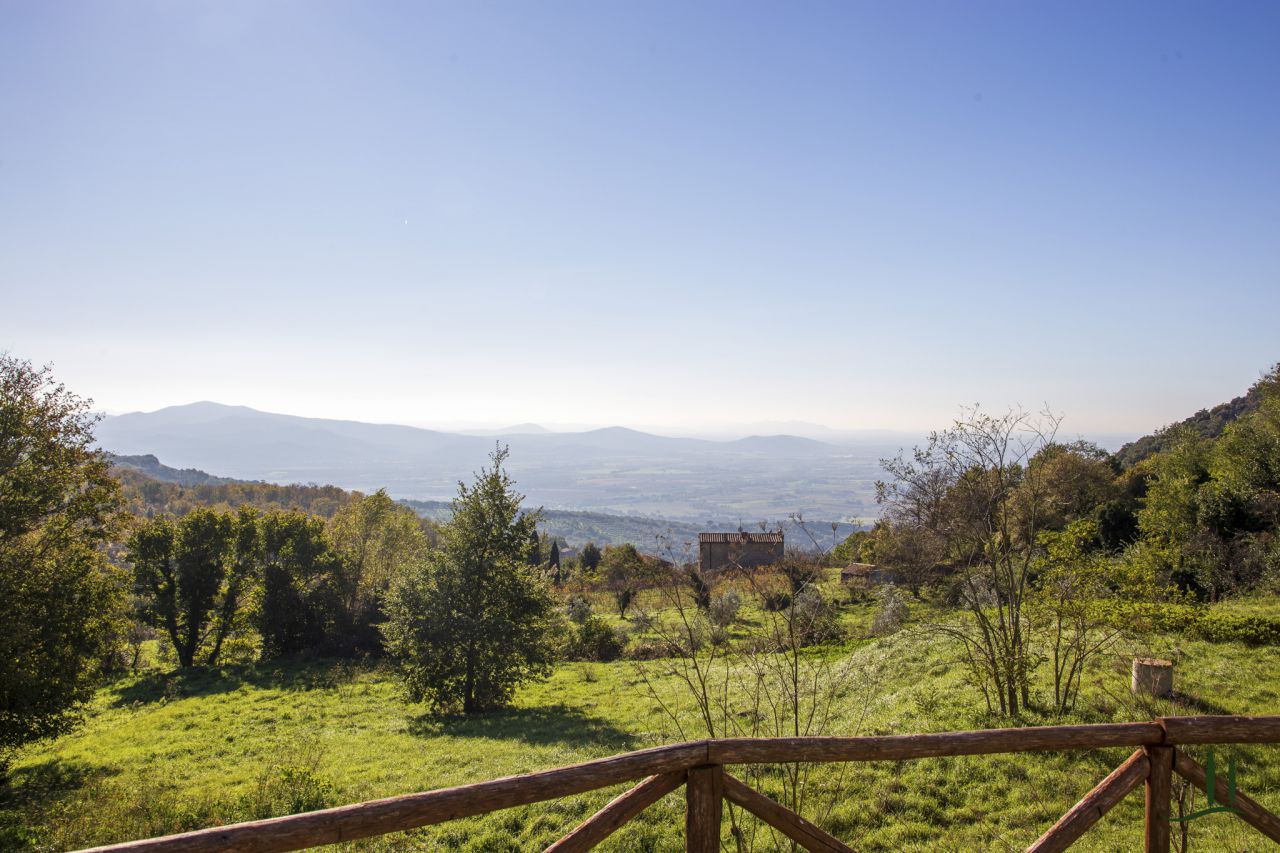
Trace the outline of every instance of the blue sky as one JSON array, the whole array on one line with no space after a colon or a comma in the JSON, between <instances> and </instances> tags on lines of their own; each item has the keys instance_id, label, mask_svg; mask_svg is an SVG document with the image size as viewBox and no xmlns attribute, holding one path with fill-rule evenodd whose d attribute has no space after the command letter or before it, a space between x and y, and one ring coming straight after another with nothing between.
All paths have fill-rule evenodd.
<instances>
[{"instance_id":1,"label":"blue sky","mask_svg":"<svg viewBox=\"0 0 1280 853\"><path fill-rule=\"evenodd\" d=\"M1143 432L1242 392L1280 353L1280 3L324 3L135 3L0 3L0 348L54 366L59 377L107 410L125 412L206 398L301 414L416 423L620 423L684 427L793 418L848 428L944 427L962 404L1054 406L1073 432Z\"/></svg>"}]
</instances>

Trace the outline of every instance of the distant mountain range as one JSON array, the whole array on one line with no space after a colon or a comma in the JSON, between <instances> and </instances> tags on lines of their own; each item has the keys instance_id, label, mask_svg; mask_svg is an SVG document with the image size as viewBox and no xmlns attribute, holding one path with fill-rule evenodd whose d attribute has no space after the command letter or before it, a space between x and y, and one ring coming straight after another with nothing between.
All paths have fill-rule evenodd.
<instances>
[{"instance_id":1,"label":"distant mountain range","mask_svg":"<svg viewBox=\"0 0 1280 853\"><path fill-rule=\"evenodd\" d=\"M486 435L268 413L245 407L203 402L105 418L96 430L102 448L125 456L152 455L170 465L237 479L326 483L366 491L382 487L399 497L444 501L455 495L457 483L485 464L496 442L510 446L508 468L532 503L555 508L649 515L702 522L713 519L744 523L785 518L792 513L845 520L874 515L873 486L879 459L914 441L911 435L888 441L882 434L860 445L839 445L793 435L758 435L729 441L661 436L618 426L579 432L550 432L530 423Z\"/></svg>"},{"instance_id":2,"label":"distant mountain range","mask_svg":"<svg viewBox=\"0 0 1280 853\"><path fill-rule=\"evenodd\" d=\"M109 454L110 461L124 481L126 493L136 501L135 511L181 513L195 506L237 506L244 502L262 509L293 508L327 517L350 500L352 494L329 487L298 486L286 487L214 476L196 469L178 469L164 464L153 455L129 456ZM591 541L599 545L631 543L643 552L680 561L693 555L700 532L710 529L706 525L661 518L582 511L543 509L540 530L577 548ZM806 524L809 534L790 519L778 523L790 543L800 547L830 548L857 528L847 523L815 522ZM452 515L451 501L401 500L425 518L442 523ZM147 487L151 480L181 488L176 492Z\"/></svg>"}]
</instances>

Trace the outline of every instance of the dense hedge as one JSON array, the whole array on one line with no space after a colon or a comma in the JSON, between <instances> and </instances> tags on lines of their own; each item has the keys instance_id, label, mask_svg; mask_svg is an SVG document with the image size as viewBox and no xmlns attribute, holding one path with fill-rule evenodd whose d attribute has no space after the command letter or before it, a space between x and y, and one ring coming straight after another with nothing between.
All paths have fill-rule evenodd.
<instances>
[{"instance_id":1,"label":"dense hedge","mask_svg":"<svg viewBox=\"0 0 1280 853\"><path fill-rule=\"evenodd\" d=\"M1184 634L1214 642L1240 642L1253 645L1280 645L1280 619L1232 614L1193 605L1162 603L1148 603L1111 601L1100 603L1102 619L1118 628L1145 630Z\"/></svg>"}]
</instances>

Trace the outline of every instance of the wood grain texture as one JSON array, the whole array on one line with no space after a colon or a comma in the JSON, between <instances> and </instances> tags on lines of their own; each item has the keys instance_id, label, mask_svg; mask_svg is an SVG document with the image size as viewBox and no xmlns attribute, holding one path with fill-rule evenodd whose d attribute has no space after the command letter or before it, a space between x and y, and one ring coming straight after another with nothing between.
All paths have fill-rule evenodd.
<instances>
[{"instance_id":1,"label":"wood grain texture","mask_svg":"<svg viewBox=\"0 0 1280 853\"><path fill-rule=\"evenodd\" d=\"M807 850L822 853L853 853L853 849L804 818L730 775L723 774L724 798L742 807Z\"/></svg>"},{"instance_id":2,"label":"wood grain texture","mask_svg":"<svg viewBox=\"0 0 1280 853\"><path fill-rule=\"evenodd\" d=\"M703 765L806 762L889 761L944 756L1203 743L1280 743L1280 716L1260 717L1205 716L1164 718L1151 722L1072 726L1056 726L880 737L744 739L692 742L625 754L562 768L446 789L399 796L330 809L96 848L100 851L164 851L168 853L201 853L215 850L248 853L272 853L363 838L584 792L650 776L681 772ZM1271 837L1280 842L1274 816L1249 800L1257 810L1245 818Z\"/></svg>"},{"instance_id":3,"label":"wood grain texture","mask_svg":"<svg viewBox=\"0 0 1280 853\"><path fill-rule=\"evenodd\" d=\"M1150 764L1145 789L1144 833L1146 853L1169 853L1171 837L1170 811L1171 807L1174 748L1167 746L1145 747L1145 753Z\"/></svg>"},{"instance_id":4,"label":"wood grain texture","mask_svg":"<svg viewBox=\"0 0 1280 853\"><path fill-rule=\"evenodd\" d=\"M654 803L683 784L687 774L678 771L650 777L614 799L564 837L546 849L546 853L577 853L591 849Z\"/></svg>"},{"instance_id":5,"label":"wood grain texture","mask_svg":"<svg viewBox=\"0 0 1280 853\"><path fill-rule=\"evenodd\" d=\"M1280 818L1238 790L1231 805L1238 811L1239 817L1276 843L1280 845ZM1180 750L1175 750L1174 763L1175 771L1202 791L1207 793L1207 781L1205 768ZM1215 800L1218 804L1227 805L1229 792L1226 780L1219 776L1215 780Z\"/></svg>"},{"instance_id":6,"label":"wood grain texture","mask_svg":"<svg viewBox=\"0 0 1280 853\"><path fill-rule=\"evenodd\" d=\"M710 741L710 762L724 764L898 760L930 757L1080 749L1125 746L1133 747L1162 744L1164 729L1155 722L1039 727L913 735L842 738L800 738L726 739Z\"/></svg>"},{"instance_id":7,"label":"wood grain texture","mask_svg":"<svg viewBox=\"0 0 1280 853\"><path fill-rule=\"evenodd\" d=\"M723 770L718 764L693 768L688 771L686 786L686 852L691 853L719 853L723 803Z\"/></svg>"},{"instance_id":8,"label":"wood grain texture","mask_svg":"<svg viewBox=\"0 0 1280 853\"><path fill-rule=\"evenodd\" d=\"M635 752L548 771L422 793L405 795L318 811L97 848L98 853L207 853L278 853L373 836L589 791L652 775L679 771L706 761L706 741Z\"/></svg>"},{"instance_id":9,"label":"wood grain texture","mask_svg":"<svg viewBox=\"0 0 1280 853\"><path fill-rule=\"evenodd\" d=\"M1105 814L1147 778L1151 763L1143 750L1138 750L1087 794L1035 842L1027 848L1027 853L1054 853L1065 850L1077 840Z\"/></svg>"},{"instance_id":10,"label":"wood grain texture","mask_svg":"<svg viewBox=\"0 0 1280 853\"><path fill-rule=\"evenodd\" d=\"M1253 717L1220 715L1222 716L1203 716L1158 718L1158 722L1166 732L1166 743L1174 745L1183 744L1268 743L1280 743L1280 716L1267 716Z\"/></svg>"}]
</instances>

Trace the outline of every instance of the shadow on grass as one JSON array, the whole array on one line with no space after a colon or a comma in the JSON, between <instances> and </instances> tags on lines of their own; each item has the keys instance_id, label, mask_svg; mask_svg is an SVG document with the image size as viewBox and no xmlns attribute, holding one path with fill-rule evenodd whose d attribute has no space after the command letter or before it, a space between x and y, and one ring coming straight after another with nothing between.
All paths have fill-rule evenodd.
<instances>
[{"instance_id":1,"label":"shadow on grass","mask_svg":"<svg viewBox=\"0 0 1280 853\"><path fill-rule=\"evenodd\" d=\"M6 775L0 775L0 810L24 802L52 802L64 795L80 789L92 779L108 775L112 772L83 762L55 758L38 763L11 768Z\"/></svg>"},{"instance_id":2,"label":"shadow on grass","mask_svg":"<svg viewBox=\"0 0 1280 853\"><path fill-rule=\"evenodd\" d=\"M82 762L51 759L39 763L13 768L0 776L0 849L15 851L41 849L40 839L50 819L55 819L61 805L81 795L82 790L114 772Z\"/></svg>"},{"instance_id":3,"label":"shadow on grass","mask_svg":"<svg viewBox=\"0 0 1280 853\"><path fill-rule=\"evenodd\" d=\"M443 736L500 740L518 740L531 745L544 746L563 745L608 747L618 752L632 749L633 735L606 720L563 705L532 708L514 708L473 715L444 715L425 713L412 718L409 723L409 733L419 737Z\"/></svg>"},{"instance_id":4,"label":"shadow on grass","mask_svg":"<svg viewBox=\"0 0 1280 853\"><path fill-rule=\"evenodd\" d=\"M372 667L368 664L347 659L327 659L316 658L264 662L215 668L197 667L164 671L150 671L116 686L113 706L124 707L195 697L202 697L235 691L245 686L296 691L334 689L353 680L358 675Z\"/></svg>"}]
</instances>

